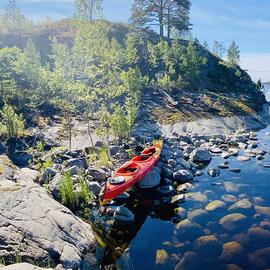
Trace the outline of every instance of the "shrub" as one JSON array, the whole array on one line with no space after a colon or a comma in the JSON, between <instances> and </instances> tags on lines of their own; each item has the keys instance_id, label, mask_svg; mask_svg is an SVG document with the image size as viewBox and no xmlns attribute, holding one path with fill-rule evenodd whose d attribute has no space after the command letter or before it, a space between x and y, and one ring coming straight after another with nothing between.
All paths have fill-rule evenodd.
<instances>
[{"instance_id":1,"label":"shrub","mask_svg":"<svg viewBox=\"0 0 270 270\"><path fill-rule=\"evenodd\" d=\"M94 196L92 192L91 193L84 179L82 177L80 180L80 195L79 193L80 198L83 202L87 204L93 200L94 198Z\"/></svg>"},{"instance_id":2,"label":"shrub","mask_svg":"<svg viewBox=\"0 0 270 270\"><path fill-rule=\"evenodd\" d=\"M1 110L2 121L0 130L5 133L6 136L7 134L8 139L15 138L16 138L23 132L24 128L24 121L22 117L22 115L18 115L10 105L6 104L5 104L2 111Z\"/></svg>"}]
</instances>

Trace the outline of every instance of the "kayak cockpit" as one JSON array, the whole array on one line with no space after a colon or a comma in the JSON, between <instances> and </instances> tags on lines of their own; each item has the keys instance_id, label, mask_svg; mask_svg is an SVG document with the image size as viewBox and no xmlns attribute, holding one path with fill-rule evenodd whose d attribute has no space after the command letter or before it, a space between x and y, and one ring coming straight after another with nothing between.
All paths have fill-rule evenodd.
<instances>
[{"instance_id":1,"label":"kayak cockpit","mask_svg":"<svg viewBox=\"0 0 270 270\"><path fill-rule=\"evenodd\" d=\"M125 164L117 169L115 172L116 174L123 175L132 175L136 173L137 172L139 167L138 166L136 163L127 163L129 164Z\"/></svg>"}]
</instances>

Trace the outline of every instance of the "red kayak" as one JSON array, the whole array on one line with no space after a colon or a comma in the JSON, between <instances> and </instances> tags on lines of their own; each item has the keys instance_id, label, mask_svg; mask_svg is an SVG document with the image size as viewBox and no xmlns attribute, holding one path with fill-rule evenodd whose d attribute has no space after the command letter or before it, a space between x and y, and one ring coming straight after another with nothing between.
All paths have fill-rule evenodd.
<instances>
[{"instance_id":1,"label":"red kayak","mask_svg":"<svg viewBox=\"0 0 270 270\"><path fill-rule=\"evenodd\" d=\"M101 192L99 198L101 205L113 199L126 190L132 186L144 177L157 163L161 153L163 142L161 141L156 141L152 146L147 148L141 152L141 154L135 157L121 166L112 173L112 177L108 180L105 187Z\"/></svg>"}]
</instances>

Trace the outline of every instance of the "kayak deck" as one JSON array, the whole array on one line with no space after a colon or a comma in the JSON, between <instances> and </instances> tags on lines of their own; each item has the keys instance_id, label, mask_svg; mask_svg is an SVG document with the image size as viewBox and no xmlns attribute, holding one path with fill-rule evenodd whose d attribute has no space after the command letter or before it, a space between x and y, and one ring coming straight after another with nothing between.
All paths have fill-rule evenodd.
<instances>
[{"instance_id":1,"label":"kayak deck","mask_svg":"<svg viewBox=\"0 0 270 270\"><path fill-rule=\"evenodd\" d=\"M102 191L100 195L100 203L104 203L111 200L132 186L144 177L157 163L161 153L163 142L161 141L157 141L152 146L147 148L142 151L140 155L136 156L132 159L121 166L112 173L112 177L108 180L105 187Z\"/></svg>"}]
</instances>

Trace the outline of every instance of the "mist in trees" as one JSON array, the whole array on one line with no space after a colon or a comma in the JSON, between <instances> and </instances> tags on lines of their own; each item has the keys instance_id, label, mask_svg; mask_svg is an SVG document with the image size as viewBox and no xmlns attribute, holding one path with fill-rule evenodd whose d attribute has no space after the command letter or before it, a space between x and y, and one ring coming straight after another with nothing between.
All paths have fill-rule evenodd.
<instances>
[{"instance_id":1,"label":"mist in trees","mask_svg":"<svg viewBox=\"0 0 270 270\"><path fill-rule=\"evenodd\" d=\"M180 33L187 32L190 28L191 25L189 19L189 15L191 4L189 0L160 0L156 1L152 0L135 0L132 9L132 13L131 20L133 24L139 27L143 27L147 29L152 29L158 26L160 36L164 37L165 33L171 38L172 30L176 30Z\"/></svg>"}]
</instances>

